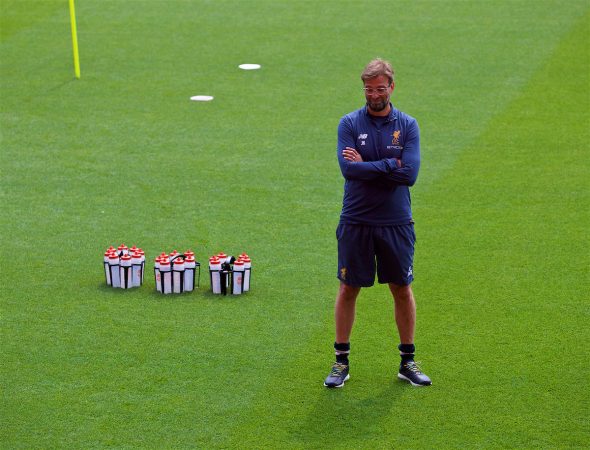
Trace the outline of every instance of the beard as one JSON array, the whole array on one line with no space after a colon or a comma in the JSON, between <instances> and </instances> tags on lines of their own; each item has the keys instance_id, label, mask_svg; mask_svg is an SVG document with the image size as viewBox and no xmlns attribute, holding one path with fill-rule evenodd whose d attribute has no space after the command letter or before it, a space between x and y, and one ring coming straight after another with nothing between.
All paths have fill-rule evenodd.
<instances>
[{"instance_id":1,"label":"beard","mask_svg":"<svg viewBox=\"0 0 590 450\"><path fill-rule=\"evenodd\" d=\"M372 111L377 112L383 111L388 105L389 103L388 99L382 99L384 100L374 101L367 101L367 105Z\"/></svg>"}]
</instances>

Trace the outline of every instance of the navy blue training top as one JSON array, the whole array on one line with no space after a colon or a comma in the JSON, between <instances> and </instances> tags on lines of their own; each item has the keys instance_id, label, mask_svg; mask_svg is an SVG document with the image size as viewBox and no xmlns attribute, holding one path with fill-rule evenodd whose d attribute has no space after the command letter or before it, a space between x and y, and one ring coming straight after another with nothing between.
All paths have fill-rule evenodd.
<instances>
[{"instance_id":1,"label":"navy blue training top","mask_svg":"<svg viewBox=\"0 0 590 450\"><path fill-rule=\"evenodd\" d=\"M338 137L337 154L342 174L345 180L342 212L339 223L381 226L405 224L412 222L411 203L409 188L416 182L420 164L420 148L419 129L416 119L396 109L391 105L390 114L384 118L369 115L366 106L342 117L338 127ZM363 162L349 162L342 157L342 150L346 147L354 148L362 156Z\"/></svg>"}]
</instances>

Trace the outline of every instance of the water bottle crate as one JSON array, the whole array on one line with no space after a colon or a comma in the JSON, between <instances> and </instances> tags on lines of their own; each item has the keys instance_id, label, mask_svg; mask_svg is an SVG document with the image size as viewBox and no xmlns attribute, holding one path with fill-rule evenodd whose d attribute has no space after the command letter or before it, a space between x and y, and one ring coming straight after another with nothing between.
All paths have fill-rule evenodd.
<instances>
[{"instance_id":1,"label":"water bottle crate","mask_svg":"<svg viewBox=\"0 0 590 450\"><path fill-rule=\"evenodd\" d=\"M213 294L227 295L229 293L233 295L240 295L250 290L252 266L251 261L247 254L243 253L237 259L232 256L228 256L224 253L219 253L209 259L209 270L211 290Z\"/></svg>"},{"instance_id":2,"label":"water bottle crate","mask_svg":"<svg viewBox=\"0 0 590 450\"><path fill-rule=\"evenodd\" d=\"M119 288L128 289L141 286L144 280L145 258L145 254L142 249L135 246L129 248L124 245L120 245L116 250L112 245L107 249L104 255L103 262L106 284L115 288Z\"/></svg>"},{"instance_id":3,"label":"water bottle crate","mask_svg":"<svg viewBox=\"0 0 590 450\"><path fill-rule=\"evenodd\" d=\"M164 252L156 258L154 266L154 274L156 290L164 294L179 294L185 292L191 292L200 286L200 263L195 260L193 252L188 251L183 254L174 251L168 255Z\"/></svg>"}]
</instances>

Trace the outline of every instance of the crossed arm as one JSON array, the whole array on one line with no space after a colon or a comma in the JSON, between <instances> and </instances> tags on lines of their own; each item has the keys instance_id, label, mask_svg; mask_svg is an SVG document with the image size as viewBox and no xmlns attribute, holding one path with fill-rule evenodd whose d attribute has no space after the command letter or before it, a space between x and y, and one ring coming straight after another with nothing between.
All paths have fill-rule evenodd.
<instances>
[{"instance_id":1,"label":"crossed arm","mask_svg":"<svg viewBox=\"0 0 590 450\"><path fill-rule=\"evenodd\" d=\"M354 148L355 144L354 135L343 120L338 129L338 158L341 170L344 178L350 180L373 181L384 183L389 186L396 185L403 185L412 186L417 178L420 162L419 128L416 124L410 129L400 158L387 158L376 161L364 161L360 153Z\"/></svg>"}]
</instances>

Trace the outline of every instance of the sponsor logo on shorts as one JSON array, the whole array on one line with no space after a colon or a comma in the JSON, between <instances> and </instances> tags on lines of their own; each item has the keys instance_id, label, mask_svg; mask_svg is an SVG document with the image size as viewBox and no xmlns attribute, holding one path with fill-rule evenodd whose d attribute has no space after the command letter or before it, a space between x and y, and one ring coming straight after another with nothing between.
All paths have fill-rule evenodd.
<instances>
[{"instance_id":1,"label":"sponsor logo on shorts","mask_svg":"<svg viewBox=\"0 0 590 450\"><path fill-rule=\"evenodd\" d=\"M413 274L413 266L410 266L407 273L407 277L411 277Z\"/></svg>"},{"instance_id":2,"label":"sponsor logo on shorts","mask_svg":"<svg viewBox=\"0 0 590 450\"><path fill-rule=\"evenodd\" d=\"M346 269L345 267L340 269L340 277L342 280L346 280L347 274L347 267Z\"/></svg>"}]
</instances>

